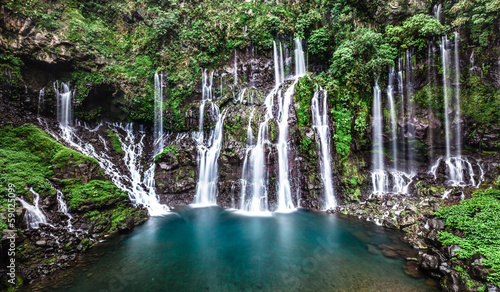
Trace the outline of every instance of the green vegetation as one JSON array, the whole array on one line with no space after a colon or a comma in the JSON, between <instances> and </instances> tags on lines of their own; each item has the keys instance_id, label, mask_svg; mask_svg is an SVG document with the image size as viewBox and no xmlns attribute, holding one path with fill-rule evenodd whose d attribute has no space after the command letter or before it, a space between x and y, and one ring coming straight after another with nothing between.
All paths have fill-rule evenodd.
<instances>
[{"instance_id":1,"label":"green vegetation","mask_svg":"<svg viewBox=\"0 0 500 292\"><path fill-rule=\"evenodd\" d=\"M346 124L336 138L339 143L337 153L349 155L351 143L364 148L369 142L366 132L369 121L373 84L378 77L381 88L386 87L388 68L393 66L398 55L413 48L419 75L426 71L426 64L420 62L426 58L428 42L432 40L440 43L439 36L446 34L452 39L452 31L460 30L461 55L469 55L473 46L475 64L481 71L477 74L470 74L464 69L461 76L464 117L473 121L472 127L481 134L500 117L500 94L491 80L484 82L492 71L491 62L498 59L498 50L492 50L490 45L498 43L499 0L454 1L443 6L441 22L431 16L432 7L438 3L434 1L420 2L377 0L359 1L336 0L322 1L301 0L295 1L201 1L195 5L190 2L165 0L111 1L95 0L80 2L71 0L47 1L32 1L10 0L5 5L6 9L33 18L37 31L46 30L49 41L54 33L64 45L42 45L40 50L27 57L12 49L0 52L0 68L10 70L13 84L20 87L27 77L21 74L27 60L42 60L56 52L62 56L79 56L71 71L61 73L60 80L69 81L76 89L76 116L91 120L98 119L104 110L97 106L90 110L78 111L95 85L105 84L113 88L113 100L131 120L150 122L153 117L153 74L157 71L167 72L166 109L170 114L168 125L173 130L184 130L183 119L187 104L197 95L202 69L217 69L232 61L235 49L242 53L251 47L256 56L270 56L273 40L278 39L292 46L288 37L306 39L309 64L322 66L324 72L313 78L328 91L330 108L336 111L335 122L350 123L350 128ZM300 105L298 116L300 126L310 124L309 97L311 82L305 78L297 85L296 102ZM421 105L430 102L438 117L442 112L442 90L426 90L432 94L421 93L415 100ZM350 113L349 122L344 119L345 113ZM0 77L7 82L5 74Z\"/></svg>"},{"instance_id":2,"label":"green vegetation","mask_svg":"<svg viewBox=\"0 0 500 292\"><path fill-rule=\"evenodd\" d=\"M343 109L337 111L332 109L333 118L336 123L335 133L334 138L336 150L337 154L346 155L349 153L351 145L351 119L352 117L350 111Z\"/></svg>"},{"instance_id":3,"label":"green vegetation","mask_svg":"<svg viewBox=\"0 0 500 292\"><path fill-rule=\"evenodd\" d=\"M366 177L358 172L358 168L364 166L364 161L358 161L354 158L343 157L339 163L339 170L342 174L341 180L345 187L345 192L347 195L347 202L360 201L361 192L361 188L366 179Z\"/></svg>"},{"instance_id":4,"label":"green vegetation","mask_svg":"<svg viewBox=\"0 0 500 292\"><path fill-rule=\"evenodd\" d=\"M317 146L315 141L310 139L306 137L302 137L300 141L299 147L299 151L303 154L308 156L313 157L317 156ZM314 159L309 160L314 163L315 159Z\"/></svg>"},{"instance_id":5,"label":"green vegetation","mask_svg":"<svg viewBox=\"0 0 500 292\"><path fill-rule=\"evenodd\" d=\"M304 77L299 80L296 86L294 97L295 102L299 103L299 107L297 111L297 115L298 121L300 126L304 127L312 125L311 110L311 99L315 91L314 86L315 85L310 78Z\"/></svg>"},{"instance_id":6,"label":"green vegetation","mask_svg":"<svg viewBox=\"0 0 500 292\"><path fill-rule=\"evenodd\" d=\"M90 208L95 204L96 204L102 207L107 206L113 206L121 197L128 198L128 195L117 188L112 182L108 181L93 180L85 184L77 184L78 180L74 180L63 189L63 193L65 193L67 201L71 209L85 211L85 208Z\"/></svg>"},{"instance_id":7,"label":"green vegetation","mask_svg":"<svg viewBox=\"0 0 500 292\"><path fill-rule=\"evenodd\" d=\"M177 156L181 155L180 154L179 152L180 148L176 145L171 145L166 147L165 147L161 153L155 156L155 161L157 161L163 155L167 153L172 153Z\"/></svg>"},{"instance_id":8,"label":"green vegetation","mask_svg":"<svg viewBox=\"0 0 500 292\"><path fill-rule=\"evenodd\" d=\"M113 148L116 152L120 154L123 153L122 144L119 138L118 134L109 129L107 130L107 134L111 141Z\"/></svg>"},{"instance_id":9,"label":"green vegetation","mask_svg":"<svg viewBox=\"0 0 500 292\"><path fill-rule=\"evenodd\" d=\"M98 168L98 163L94 159L87 157L52 140L45 132L31 125L20 127L0 127L0 214L8 212L8 185L13 183L16 196L24 198L29 203L32 199L31 188L40 194L42 200L45 196L55 196L56 192L47 181L53 181L55 172L60 172L61 167L78 167L82 164ZM81 177L61 180L61 185L65 186L62 190L71 209L75 211L90 211L97 208L102 213L111 218L114 228L123 220L137 211L129 205L127 195L121 191L111 181L92 180L87 183L82 183ZM0 216L0 231L6 228L6 216ZM95 174L100 177L104 176L101 169ZM93 175L89 173L85 175Z\"/></svg>"},{"instance_id":10,"label":"green vegetation","mask_svg":"<svg viewBox=\"0 0 500 292\"><path fill-rule=\"evenodd\" d=\"M415 48L419 52L427 52L428 43L430 39L441 36L444 32L445 28L436 18L428 14L417 14L406 19L401 26L387 25L385 34L388 41L399 46L401 49L405 50L411 48Z\"/></svg>"},{"instance_id":11,"label":"green vegetation","mask_svg":"<svg viewBox=\"0 0 500 292\"><path fill-rule=\"evenodd\" d=\"M493 273L487 277L488 282L498 285L500 284L500 183L494 188L476 192L471 199L464 200L458 205L441 208L436 214L445 220L446 231L440 232L437 238L445 245L450 245L454 244L459 246L462 250L457 251L457 258L462 259L468 259L477 254L480 254L486 258L480 264L492 267ZM453 233L454 230L460 230L464 236L458 236Z\"/></svg>"}]
</instances>

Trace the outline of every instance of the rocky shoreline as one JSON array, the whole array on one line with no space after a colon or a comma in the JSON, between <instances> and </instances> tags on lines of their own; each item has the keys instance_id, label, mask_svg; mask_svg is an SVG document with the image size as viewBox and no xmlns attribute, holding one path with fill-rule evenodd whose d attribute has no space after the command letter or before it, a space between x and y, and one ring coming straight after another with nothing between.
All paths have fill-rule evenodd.
<instances>
[{"instance_id":1,"label":"rocky shoreline","mask_svg":"<svg viewBox=\"0 0 500 292\"><path fill-rule=\"evenodd\" d=\"M449 192L447 196L443 196L443 188L419 185L416 189L413 196L390 194L382 196L373 196L362 202L340 206L335 210L330 211L353 217L392 229L400 230L405 233L400 239L413 246L417 253L416 257L400 254L391 247L378 247L383 255L390 257L400 256L406 259L405 273L413 277L420 277L420 273L425 273L437 280L444 291L479 291L475 287L487 287L484 291L493 292L500 291L499 287L492 284L486 284L487 277L492 271L490 267L481 264L482 256L478 255L469 260L460 260L456 258L456 251L461 249L457 245L445 246L437 239L438 232L445 230L445 224L442 219L436 217L435 213L440 207L459 204L463 200L469 198L476 189L472 188L466 189L456 188ZM465 273L461 273L453 267L459 267L464 269ZM375 247L367 246L368 250ZM461 233L455 229L455 233ZM487 184L483 187L487 189Z\"/></svg>"}]
</instances>

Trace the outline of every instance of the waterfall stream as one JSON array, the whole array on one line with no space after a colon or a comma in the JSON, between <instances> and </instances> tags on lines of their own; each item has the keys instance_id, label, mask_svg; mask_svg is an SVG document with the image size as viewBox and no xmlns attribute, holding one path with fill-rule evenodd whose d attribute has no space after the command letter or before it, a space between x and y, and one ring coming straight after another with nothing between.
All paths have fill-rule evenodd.
<instances>
[{"instance_id":1,"label":"waterfall stream","mask_svg":"<svg viewBox=\"0 0 500 292\"><path fill-rule=\"evenodd\" d=\"M320 161L321 175L324 185L325 207L322 209L334 209L337 205L333 184L331 164L330 141L330 132L327 101L327 92L320 87L314 94L311 106L313 123L313 127L316 131L317 135L317 139L318 149L320 149Z\"/></svg>"},{"instance_id":2,"label":"waterfall stream","mask_svg":"<svg viewBox=\"0 0 500 292\"><path fill-rule=\"evenodd\" d=\"M51 188L55 190L57 195L56 198L58 202L58 212L59 212L63 213L67 218L68 216L67 225L68 229L70 232L74 230L72 228L72 224L71 219L72 221L73 217L69 212L69 209L64 199L64 194L58 189L48 180L47 181L51 187Z\"/></svg>"},{"instance_id":3,"label":"waterfall stream","mask_svg":"<svg viewBox=\"0 0 500 292\"><path fill-rule=\"evenodd\" d=\"M44 104L45 93L45 89L43 88L39 91L38 102L37 113L37 117L40 117L40 112L42 111L42 107Z\"/></svg>"},{"instance_id":4,"label":"waterfall stream","mask_svg":"<svg viewBox=\"0 0 500 292\"><path fill-rule=\"evenodd\" d=\"M48 129L46 124L40 118L42 126L45 126L46 130L54 139L58 140L62 138L68 145L85 155L93 158L97 160L99 165L110 179L118 188L127 193L134 204L141 204L145 206L151 216L157 216L165 214L168 210L168 206L160 204L155 192L154 185L154 161L150 161L150 166L144 174L144 178L141 179L142 168L141 159L144 154L144 145L143 141L147 135L142 131L136 132L133 128L133 124L110 123L106 124L117 136L121 144L122 150L124 151L123 160L128 173L124 173L122 169L114 163L111 157L105 152L96 150L92 144L85 141L80 137L71 129L71 131L66 127L61 126L61 134L57 135ZM96 128L92 129L87 126L77 123L79 131L96 132L103 124L99 124ZM107 149L106 141L98 134L101 144ZM119 133L119 130L125 133L124 139Z\"/></svg>"},{"instance_id":5,"label":"waterfall stream","mask_svg":"<svg viewBox=\"0 0 500 292\"><path fill-rule=\"evenodd\" d=\"M18 198L22 205L26 210L24 218L26 222L28 229L34 229L39 228L39 224L47 224L48 221L45 215L39 207L39 203L40 195L30 187L29 191L33 194L33 206L20 198Z\"/></svg>"},{"instance_id":6,"label":"waterfall stream","mask_svg":"<svg viewBox=\"0 0 500 292\"><path fill-rule=\"evenodd\" d=\"M70 83L61 82L61 85L57 80L54 84L54 89L56 94L57 104L57 120L59 121L63 136L64 140L70 140L72 136L73 117L72 100L74 92L70 90Z\"/></svg>"},{"instance_id":7,"label":"waterfall stream","mask_svg":"<svg viewBox=\"0 0 500 292\"><path fill-rule=\"evenodd\" d=\"M279 110L278 115L278 126L279 132L277 145L279 170L277 193L278 197L278 202L277 211L282 212L287 212L295 209L292 197L292 192L289 177L289 159L288 155L289 149L288 145L289 139L288 121L290 108L295 90L295 87L300 77L304 76L306 72L305 69L304 53L302 49L301 41L298 39L295 40L295 73L294 82L290 85L281 98L278 99Z\"/></svg>"},{"instance_id":8,"label":"waterfall stream","mask_svg":"<svg viewBox=\"0 0 500 292\"><path fill-rule=\"evenodd\" d=\"M387 176L385 172L383 158L384 153L383 152L382 120L383 120L382 110L381 91L378 84L378 80L377 80L374 87L373 100L373 113L372 120L373 142L372 149L373 153L372 157L373 167L372 175L373 193L379 195L386 193L388 189L388 181Z\"/></svg>"},{"instance_id":9,"label":"waterfall stream","mask_svg":"<svg viewBox=\"0 0 500 292\"><path fill-rule=\"evenodd\" d=\"M208 79L206 69L202 76L202 99L200 107L200 112L199 131L192 134L197 144L198 157L197 158L199 175L194 201L195 205L204 206L217 205L218 179L218 160L222 144L223 134L223 125L225 113L220 113L218 106L212 100L213 71ZM209 117L210 121L216 120L215 128L211 129L204 129L205 109L207 102L210 106Z\"/></svg>"},{"instance_id":10,"label":"waterfall stream","mask_svg":"<svg viewBox=\"0 0 500 292\"><path fill-rule=\"evenodd\" d=\"M160 154L163 151L164 145L163 116L163 85L164 87L163 73L156 72L154 75L154 85L155 87L154 98L155 96L154 103L154 155Z\"/></svg>"},{"instance_id":11,"label":"waterfall stream","mask_svg":"<svg viewBox=\"0 0 500 292\"><path fill-rule=\"evenodd\" d=\"M468 158L461 155L461 145L462 141L461 134L460 101L460 74L458 44L459 35L456 31L454 35L453 53L454 59L453 65L454 75L453 73L454 80L451 84L449 80L451 74L450 53L452 44L448 39L446 35L442 37L442 41L440 46L442 66L443 78L444 111L445 123L445 139L446 153L444 159L448 176L448 184L455 186L479 186L482 180L482 175L477 179L471 163ZM436 177L437 166L433 166L430 171ZM479 164L480 172L483 173L482 167ZM440 158L435 164L439 166ZM450 92L451 88L453 91L453 96ZM453 132L452 128L453 124L455 128Z\"/></svg>"}]
</instances>

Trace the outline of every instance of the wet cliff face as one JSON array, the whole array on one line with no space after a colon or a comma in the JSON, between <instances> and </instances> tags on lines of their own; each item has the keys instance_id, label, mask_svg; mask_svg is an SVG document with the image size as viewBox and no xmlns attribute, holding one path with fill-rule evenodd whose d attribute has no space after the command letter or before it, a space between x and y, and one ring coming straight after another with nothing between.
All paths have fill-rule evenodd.
<instances>
[{"instance_id":1,"label":"wet cliff face","mask_svg":"<svg viewBox=\"0 0 500 292\"><path fill-rule=\"evenodd\" d=\"M220 150L217 204L224 207L241 208L242 177L243 167L248 150L257 143L259 127L265 118L266 112L265 98L274 87L274 68L271 56L253 56L251 50L236 53L236 62L232 60L225 66L213 73L214 102L225 115L223 127L223 142ZM198 177L197 160L197 146L192 137L193 133L199 130L199 101L195 100L185 108L187 109L181 122L181 129L188 130L181 139L169 138L166 148L156 161L156 189L162 201L170 205L188 204L193 202ZM309 101L305 104L293 99L289 111L289 131L288 135L290 180L294 205L312 209L324 208L321 174L320 174L315 132L310 125L302 126L298 125L297 112L302 105L302 112L305 106L309 107ZM278 138L278 96L273 96L272 110L274 117L269 121L267 129L269 141L264 146L265 165L259 166L265 169L267 184L269 208L274 211L277 207L278 155L276 145ZM293 83L287 80L280 89L282 95ZM204 125L214 126L208 114L205 118ZM172 125L167 117L165 124L166 131L172 130ZM201 96L201 83L196 91Z\"/></svg>"}]
</instances>

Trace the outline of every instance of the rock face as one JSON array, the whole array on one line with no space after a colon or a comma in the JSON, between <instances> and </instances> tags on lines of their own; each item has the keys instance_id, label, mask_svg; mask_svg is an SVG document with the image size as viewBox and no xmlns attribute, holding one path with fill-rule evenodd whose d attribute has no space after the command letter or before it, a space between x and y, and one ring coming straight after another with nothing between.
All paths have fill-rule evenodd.
<instances>
[{"instance_id":1,"label":"rock face","mask_svg":"<svg viewBox=\"0 0 500 292\"><path fill-rule=\"evenodd\" d=\"M6 49L14 49L17 54L24 55L33 55L36 61L42 62L51 65L59 65L77 61L87 61L91 57L80 51L71 41L65 39L61 39L60 35L53 33L49 33L39 28L32 19L16 13L1 5L0 12L1 16L0 21L0 46Z\"/></svg>"},{"instance_id":2,"label":"rock face","mask_svg":"<svg viewBox=\"0 0 500 292\"><path fill-rule=\"evenodd\" d=\"M258 139L259 126L264 120L266 109L264 102L269 89L268 83L269 75L264 73L269 65L269 61L256 59L241 54L238 65L250 81L245 84L234 85L230 80L222 85L222 96L215 97L215 102L225 114L223 129L224 136L219 159L219 175L217 204L223 207L239 208L242 188L242 169L248 150L254 147ZM318 154L316 150L315 132L311 127L299 126L297 119L297 111L301 104L294 102L289 109L289 147L288 160L290 182L293 195L294 205L317 210L323 208L324 204L323 187L319 167ZM189 135L179 140L171 141L169 147L156 162L156 188L162 202L172 206L192 203L196 187L198 173L197 166L197 149L193 140ZM278 134L277 122L278 102L278 96L273 96L273 116L268 125L268 141L265 148L265 165L268 176L268 198L270 210L275 210L277 203L276 189L278 177L278 154L276 146ZM184 121L193 120L197 122L189 122L192 127L191 131L198 131L199 115L193 110L188 113ZM217 72L219 76L224 75L231 76L231 67L225 67L223 73ZM282 96L292 83L288 81L281 86ZM305 138L309 141L308 149L303 149L299 147ZM194 101L188 108L198 109L198 102ZM214 73L214 88L220 86ZM250 139L248 135L249 124L252 132ZM253 88L252 82L262 86Z\"/></svg>"},{"instance_id":3,"label":"rock face","mask_svg":"<svg viewBox=\"0 0 500 292\"><path fill-rule=\"evenodd\" d=\"M160 199L160 203L168 205L172 207L183 205L187 205L193 202L196 188L197 176L196 144L189 135L177 141L173 144L167 147L168 150L163 153L156 162L156 170L155 175L156 187L156 191Z\"/></svg>"}]
</instances>

